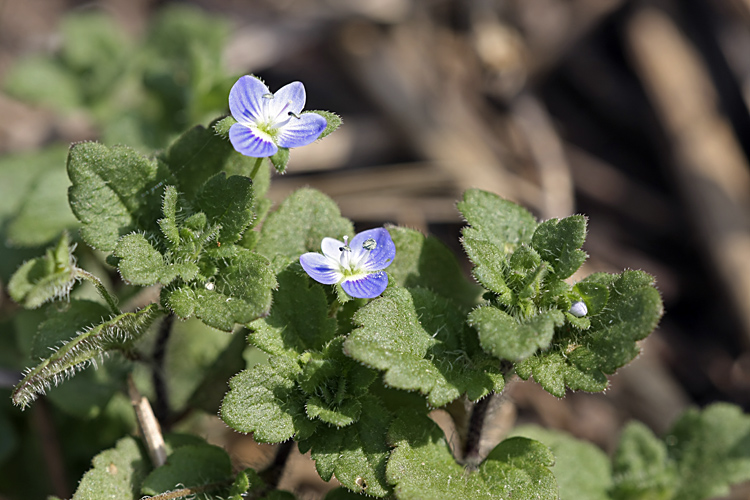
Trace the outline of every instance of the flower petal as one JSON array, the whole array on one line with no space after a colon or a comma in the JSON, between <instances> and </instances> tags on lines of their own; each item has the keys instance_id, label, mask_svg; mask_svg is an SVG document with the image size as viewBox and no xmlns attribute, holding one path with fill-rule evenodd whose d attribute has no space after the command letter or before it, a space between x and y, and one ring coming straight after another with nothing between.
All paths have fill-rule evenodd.
<instances>
[{"instance_id":1,"label":"flower petal","mask_svg":"<svg viewBox=\"0 0 750 500\"><path fill-rule=\"evenodd\" d=\"M380 271L375 273L369 274L363 278L348 280L344 281L341 285L345 292L352 297L359 298L374 298L380 295L386 288L388 284L388 275L384 272Z\"/></svg>"},{"instance_id":2,"label":"flower petal","mask_svg":"<svg viewBox=\"0 0 750 500\"><path fill-rule=\"evenodd\" d=\"M264 102L267 99L262 96L270 94L269 89L257 78L250 76L243 76L235 83L230 91L229 98L229 107L232 115L239 123L255 123L259 121L263 118Z\"/></svg>"},{"instance_id":3,"label":"flower petal","mask_svg":"<svg viewBox=\"0 0 750 500\"><path fill-rule=\"evenodd\" d=\"M286 85L278 90L274 95L273 99L269 99L266 103L266 118L269 122L280 124L287 121L292 117L291 113L298 115L302 112L306 99L306 92L303 84L297 81Z\"/></svg>"},{"instance_id":4,"label":"flower petal","mask_svg":"<svg viewBox=\"0 0 750 500\"><path fill-rule=\"evenodd\" d=\"M292 148L304 146L315 141L325 129L327 125L326 119L315 113L310 112L301 114L296 117L292 117L284 124L279 127L279 134L277 137L278 145L287 148Z\"/></svg>"},{"instance_id":5,"label":"flower petal","mask_svg":"<svg viewBox=\"0 0 750 500\"><path fill-rule=\"evenodd\" d=\"M362 256L358 262L357 269L365 271L375 271L384 269L390 265L395 257L396 251L395 245L392 240L387 230L383 228L377 228L369 230L356 234L351 242L352 250L358 252L364 250L363 245L369 238L375 240L375 248L369 251L369 255Z\"/></svg>"},{"instance_id":6,"label":"flower petal","mask_svg":"<svg viewBox=\"0 0 750 500\"><path fill-rule=\"evenodd\" d=\"M331 261L326 257L318 253L309 252L300 256L300 263L307 274L316 281L323 284L334 284L339 282L344 277L338 268L333 266Z\"/></svg>"},{"instance_id":7,"label":"flower petal","mask_svg":"<svg viewBox=\"0 0 750 500\"><path fill-rule=\"evenodd\" d=\"M229 133L230 142L237 151L246 156L255 157L266 157L271 156L277 152L278 148L266 134L261 135L254 127L249 127L241 123L236 123L230 128Z\"/></svg>"},{"instance_id":8,"label":"flower petal","mask_svg":"<svg viewBox=\"0 0 750 500\"><path fill-rule=\"evenodd\" d=\"M333 238L326 237L322 240L321 247L323 254L332 259L338 262L342 251L341 248L345 246L345 242L337 240Z\"/></svg>"}]
</instances>

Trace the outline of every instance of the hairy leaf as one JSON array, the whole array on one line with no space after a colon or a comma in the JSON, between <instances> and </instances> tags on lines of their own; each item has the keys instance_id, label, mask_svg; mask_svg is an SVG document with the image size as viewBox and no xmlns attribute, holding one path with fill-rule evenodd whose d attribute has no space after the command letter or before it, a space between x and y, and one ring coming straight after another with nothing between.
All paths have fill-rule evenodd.
<instances>
[{"instance_id":1,"label":"hairy leaf","mask_svg":"<svg viewBox=\"0 0 750 500\"><path fill-rule=\"evenodd\" d=\"M47 250L45 256L36 258L26 262L17 270L8 283L8 291L12 299L29 309L36 308L49 301L67 297L77 278L77 269L67 233L63 233L55 247Z\"/></svg>"},{"instance_id":2,"label":"hairy leaf","mask_svg":"<svg viewBox=\"0 0 750 500\"><path fill-rule=\"evenodd\" d=\"M132 437L125 437L118 441L116 447L102 452L95 456L92 462L93 468L83 476L74 495L72 500L99 500L103 498L115 498L125 500L137 500L141 498L140 485L151 468L146 452L142 448L138 440Z\"/></svg>"},{"instance_id":3,"label":"hairy leaf","mask_svg":"<svg viewBox=\"0 0 750 500\"><path fill-rule=\"evenodd\" d=\"M186 281L194 280L199 271L198 266L191 262L184 262L176 264L167 263L161 253L155 249L142 234L132 233L121 237L114 251L114 255L119 258L118 268L124 281L130 284L145 286L157 283L168 284L180 277Z\"/></svg>"},{"instance_id":4,"label":"hairy leaf","mask_svg":"<svg viewBox=\"0 0 750 500\"><path fill-rule=\"evenodd\" d=\"M151 471L144 480L140 491L146 495L156 495L180 488L193 488L220 483L209 490L212 495L228 491L231 485L232 471L231 459L225 450L219 447L206 444L183 446L173 451L168 458L165 464Z\"/></svg>"},{"instance_id":5,"label":"hairy leaf","mask_svg":"<svg viewBox=\"0 0 750 500\"><path fill-rule=\"evenodd\" d=\"M221 409L221 417L227 425L240 432L248 433L252 432L255 440L259 442L278 443L293 437L300 439L310 436L318 424L307 418L305 411L305 395L299 389L295 380L302 371L297 362L285 357L271 357L268 364L257 365L251 369L243 371L230 380L230 390L225 397Z\"/></svg>"},{"instance_id":6,"label":"hairy leaf","mask_svg":"<svg viewBox=\"0 0 750 500\"><path fill-rule=\"evenodd\" d=\"M103 356L106 351L121 349L140 337L150 325L161 313L154 303L136 312L120 314L83 332L58 348L55 352L29 371L26 375L15 387L12 396L13 404L26 408L39 394L43 394L51 384L59 384L65 376L70 376L94 363Z\"/></svg>"},{"instance_id":7,"label":"hairy leaf","mask_svg":"<svg viewBox=\"0 0 750 500\"><path fill-rule=\"evenodd\" d=\"M385 371L384 380L387 385L406 390L418 390L425 395L432 406L439 407L457 398L465 392L472 401L503 388L504 382L498 363L475 346L471 340L475 334L467 327L462 311L450 302L424 289L409 290L391 286L380 298L357 312L353 320L362 326L352 332L344 347L346 354L371 367Z\"/></svg>"},{"instance_id":8,"label":"hairy leaf","mask_svg":"<svg viewBox=\"0 0 750 500\"><path fill-rule=\"evenodd\" d=\"M456 205L471 227L463 230L464 237L488 241L505 253L511 252L521 244L530 242L537 225L536 219L524 208L489 192L475 189L465 191L463 200Z\"/></svg>"},{"instance_id":9,"label":"hairy leaf","mask_svg":"<svg viewBox=\"0 0 750 500\"><path fill-rule=\"evenodd\" d=\"M437 239L431 236L425 237L421 232L410 229L395 226L387 228L397 249L397 254L392 264L388 268L388 272L395 283L401 286L411 288L420 287L429 289L435 293L452 300L457 304L467 308L474 306L477 302L481 289L466 280L456 258L450 250Z\"/></svg>"},{"instance_id":10,"label":"hairy leaf","mask_svg":"<svg viewBox=\"0 0 750 500\"><path fill-rule=\"evenodd\" d=\"M309 110L304 113L315 113L321 116L326 119L327 125L326 127L318 138L318 140L322 139L329 135L338 129L343 123L343 121L341 117L334 113L329 111L315 110Z\"/></svg>"},{"instance_id":11,"label":"hairy leaf","mask_svg":"<svg viewBox=\"0 0 750 500\"><path fill-rule=\"evenodd\" d=\"M261 236L255 251L265 256L274 263L274 268L278 272L305 252L320 252L322 238L329 237L340 239L345 235L352 236L353 226L349 220L341 217L338 206L330 198L316 190L305 188L295 192L286 199L277 210L269 215L264 223Z\"/></svg>"},{"instance_id":12,"label":"hairy leaf","mask_svg":"<svg viewBox=\"0 0 750 500\"><path fill-rule=\"evenodd\" d=\"M248 326L251 330L248 340L256 346L273 355L287 355L296 359L302 352L312 349L320 349L336 335L336 319L329 316L326 295L322 287L301 272L295 265L287 268L277 276L279 287L273 294L273 306L269 316L255 321Z\"/></svg>"},{"instance_id":13,"label":"hairy leaf","mask_svg":"<svg viewBox=\"0 0 750 500\"><path fill-rule=\"evenodd\" d=\"M566 386L573 390L600 391L607 387L606 374L611 374L632 360L639 352L636 342L646 337L656 326L663 312L663 307L658 291L654 288L653 277L641 271L626 271L619 275L597 273L586 278L582 283L599 285L608 289L607 293L597 293L597 301L606 296L606 305L597 313L589 317L591 324L589 329L583 330L567 325L557 330L549 349L516 364L516 371L524 380L533 375L536 381L547 391L559 397L564 397Z\"/></svg>"},{"instance_id":14,"label":"hairy leaf","mask_svg":"<svg viewBox=\"0 0 750 500\"><path fill-rule=\"evenodd\" d=\"M437 425L425 416L405 411L396 419L389 432L389 439L395 446L388 461L386 473L389 483L394 485L396 497L402 500L429 500L458 499L467 500L495 498L558 500L557 484L550 468L554 463L554 456L547 447L536 441L520 437L506 439L493 449L476 471L468 471L455 462L443 433Z\"/></svg>"},{"instance_id":15,"label":"hairy leaf","mask_svg":"<svg viewBox=\"0 0 750 500\"><path fill-rule=\"evenodd\" d=\"M210 224L221 226L219 240L222 244L234 243L240 239L243 233L251 224L253 220L253 197L252 180L248 177L235 175L227 178L223 171L208 180L198 193L196 203L196 207L206 215Z\"/></svg>"},{"instance_id":16,"label":"hairy leaf","mask_svg":"<svg viewBox=\"0 0 750 500\"><path fill-rule=\"evenodd\" d=\"M137 230L153 232L157 229L155 216L161 205L161 187L170 175L164 166L156 161L145 158L132 149L122 146L110 148L94 142L84 142L72 146L68 156L67 169L72 185L69 189L69 201L74 214L82 224L81 233L85 241L92 247L106 251L113 251L121 235Z\"/></svg>"},{"instance_id":17,"label":"hairy leaf","mask_svg":"<svg viewBox=\"0 0 750 500\"><path fill-rule=\"evenodd\" d=\"M329 481L334 473L340 483L352 491L364 493L371 496L384 497L391 491L384 476L390 449L386 441L386 437L392 417L379 399L373 396L362 397L363 410L361 418L355 423L343 429L319 425L314 435L300 442L300 451L304 453L310 449L318 472L325 481Z\"/></svg>"},{"instance_id":18,"label":"hairy leaf","mask_svg":"<svg viewBox=\"0 0 750 500\"><path fill-rule=\"evenodd\" d=\"M163 288L161 295L162 304L183 319L196 316L209 326L226 331L231 331L237 323L245 324L267 313L271 306L272 290L276 284L276 279L267 260L259 254L232 245L221 248L221 260L217 259L217 271L213 277L214 281L206 284L195 283Z\"/></svg>"},{"instance_id":19,"label":"hairy leaf","mask_svg":"<svg viewBox=\"0 0 750 500\"><path fill-rule=\"evenodd\" d=\"M548 346L552 340L554 333L554 328L563 324L563 315L560 311L554 310L536 315L526 321L519 323L510 315L494 307L488 306L476 308L468 316L469 324L475 327L479 333L480 342L484 350L499 358L513 361L523 359Z\"/></svg>"},{"instance_id":20,"label":"hairy leaf","mask_svg":"<svg viewBox=\"0 0 750 500\"><path fill-rule=\"evenodd\" d=\"M553 272L558 278L563 279L572 275L583 263L588 255L579 248L584 244L586 233L586 218L581 215L575 215L560 220L556 219L550 219L539 224L532 237L532 245L540 255L542 259L550 263L553 267Z\"/></svg>"}]
</instances>

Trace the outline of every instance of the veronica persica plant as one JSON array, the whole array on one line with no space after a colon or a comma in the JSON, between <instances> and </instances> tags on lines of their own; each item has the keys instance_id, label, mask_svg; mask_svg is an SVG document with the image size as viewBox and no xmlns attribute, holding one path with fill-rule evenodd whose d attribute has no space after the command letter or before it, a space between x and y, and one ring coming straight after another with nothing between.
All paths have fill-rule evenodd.
<instances>
[{"instance_id":1,"label":"veronica persica plant","mask_svg":"<svg viewBox=\"0 0 750 500\"><path fill-rule=\"evenodd\" d=\"M263 82L252 76L242 76L232 88L229 97L229 105L232 116L238 122L229 129L229 138L234 148L243 155L260 158L275 155L279 148L291 148L300 147L311 143L317 139L328 125L326 119L315 113L302 113L305 104L306 96L304 85L300 82L293 82L283 87L273 94Z\"/></svg>"},{"instance_id":2,"label":"veronica persica plant","mask_svg":"<svg viewBox=\"0 0 750 500\"><path fill-rule=\"evenodd\" d=\"M343 242L329 237L322 239L321 249L323 253L305 253L300 258L300 262L305 271L315 280L323 284L339 284L348 295L357 298L373 298L379 296L388 285L388 276L383 270L391 264L395 256L396 249L388 231L383 228L376 228L356 234L350 243L345 235Z\"/></svg>"}]
</instances>

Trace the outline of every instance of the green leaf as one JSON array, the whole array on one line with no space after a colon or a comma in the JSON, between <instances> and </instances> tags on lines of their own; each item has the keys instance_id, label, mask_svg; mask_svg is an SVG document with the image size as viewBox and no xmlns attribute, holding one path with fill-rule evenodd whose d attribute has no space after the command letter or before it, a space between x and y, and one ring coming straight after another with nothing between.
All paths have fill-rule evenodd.
<instances>
[{"instance_id":1,"label":"green leaf","mask_svg":"<svg viewBox=\"0 0 750 500\"><path fill-rule=\"evenodd\" d=\"M513 317L497 308L490 306L484 306L471 311L468 317L469 324L475 327L479 334L479 340L484 350L501 359L516 361L532 355L540 349L545 349L551 343L554 333L554 328L563 325L564 317L560 311L554 310L539 314L521 323L517 322Z\"/></svg>"},{"instance_id":2,"label":"green leaf","mask_svg":"<svg viewBox=\"0 0 750 500\"><path fill-rule=\"evenodd\" d=\"M19 60L15 65L11 67L4 81L4 89L10 95L24 101L39 105L47 106L59 110L70 110L80 106L82 99L78 81L72 73L59 62L43 56L34 56ZM49 84L54 81L54 85Z\"/></svg>"},{"instance_id":3,"label":"green leaf","mask_svg":"<svg viewBox=\"0 0 750 500\"><path fill-rule=\"evenodd\" d=\"M236 323L245 324L267 313L271 306L272 290L276 285L276 280L268 261L262 256L231 244L218 249L216 262L217 272L213 277L215 281L208 286L202 283L195 283L163 288L161 294L161 302L183 320L195 315L206 324L223 331L232 331Z\"/></svg>"},{"instance_id":4,"label":"green leaf","mask_svg":"<svg viewBox=\"0 0 750 500\"><path fill-rule=\"evenodd\" d=\"M232 472L232 464L229 456L221 447L203 444L192 446L183 446L175 450L168 458L165 464L153 470L145 479L141 487L141 492L146 495L155 495L179 488L194 488L209 485L213 483L225 483L210 489L212 494L228 490L231 484Z\"/></svg>"},{"instance_id":5,"label":"green leaf","mask_svg":"<svg viewBox=\"0 0 750 500\"><path fill-rule=\"evenodd\" d=\"M194 280L198 273L198 267L191 262L184 262L180 264L170 264L166 263L162 254L157 251L142 234L132 233L121 238L114 250L114 255L119 258L118 268L123 279L127 283L135 285L148 286L156 283L169 284L179 276L186 281Z\"/></svg>"},{"instance_id":6,"label":"green leaf","mask_svg":"<svg viewBox=\"0 0 750 500\"><path fill-rule=\"evenodd\" d=\"M274 155L270 157L270 160L277 172L281 174L285 173L289 160L290 154L289 149L285 148L279 147L277 151Z\"/></svg>"},{"instance_id":7,"label":"green leaf","mask_svg":"<svg viewBox=\"0 0 750 500\"><path fill-rule=\"evenodd\" d=\"M315 110L309 110L304 113L314 113L319 115L326 119L327 123L326 127L318 138L318 140L322 139L329 135L338 129L342 125L343 121L341 117L334 113L329 111Z\"/></svg>"},{"instance_id":8,"label":"green leaf","mask_svg":"<svg viewBox=\"0 0 750 500\"><path fill-rule=\"evenodd\" d=\"M456 499L469 500L495 498L558 500L557 484L550 468L554 463L554 456L548 448L539 442L520 437L507 439L494 448L476 471L468 471L455 462L443 433L437 425L425 416L404 411L395 421L389 432L389 439L396 447L391 453L386 472L389 483L394 485L396 497L402 500L421 500Z\"/></svg>"},{"instance_id":9,"label":"green leaf","mask_svg":"<svg viewBox=\"0 0 750 500\"><path fill-rule=\"evenodd\" d=\"M220 119L214 122L212 127L215 132L219 135L224 137L228 139L230 127L236 123L237 123L236 119L231 115Z\"/></svg>"},{"instance_id":10,"label":"green leaf","mask_svg":"<svg viewBox=\"0 0 750 500\"><path fill-rule=\"evenodd\" d=\"M35 183L25 195L24 200L17 214L8 225L7 232L9 242L14 245L27 247L43 245L59 236L64 229L71 229L79 224L68 206L67 189L68 180L64 170L60 168L45 173L37 178Z\"/></svg>"},{"instance_id":11,"label":"green leaf","mask_svg":"<svg viewBox=\"0 0 750 500\"><path fill-rule=\"evenodd\" d=\"M220 172L224 172L229 176L238 175L248 177L253 169L256 159L239 154L234 149L228 139L214 132L212 127L219 121L215 121L207 128L200 126L195 127L187 131L169 146L159 157L160 162L166 164L176 180L180 191L190 202L198 195L206 182ZM230 190L235 190L240 186L232 184Z\"/></svg>"},{"instance_id":12,"label":"green leaf","mask_svg":"<svg viewBox=\"0 0 750 500\"><path fill-rule=\"evenodd\" d=\"M196 201L196 207L207 215L209 223L221 226L219 241L223 244L238 242L243 233L251 224L253 220L253 197L252 180L248 177L234 175L228 178L224 172L220 173L209 179L199 192Z\"/></svg>"},{"instance_id":13,"label":"green leaf","mask_svg":"<svg viewBox=\"0 0 750 500\"><path fill-rule=\"evenodd\" d=\"M618 447L613 458L613 485L611 493L611 497L615 500L641 499L646 500L668 500L674 497L674 491L677 486L676 464L669 459L666 445L651 432L644 424L635 421L629 423L622 432Z\"/></svg>"},{"instance_id":14,"label":"green leaf","mask_svg":"<svg viewBox=\"0 0 750 500\"><path fill-rule=\"evenodd\" d=\"M444 405L465 393L474 401L494 391L503 390L504 380L498 362L482 352L472 341L475 335L465 323L465 317L457 306L425 289L409 290L391 286L382 296L357 312L353 320L362 326L352 332L344 347L346 354L371 367L385 371L384 381L387 385L406 390L418 390L427 397L431 406L438 407Z\"/></svg>"},{"instance_id":15,"label":"green leaf","mask_svg":"<svg viewBox=\"0 0 750 500\"><path fill-rule=\"evenodd\" d=\"M103 498L115 498L125 500L137 500L141 498L140 485L148 473L151 467L146 454L136 439L131 436L118 440L116 447L99 453L92 461L93 468L83 476L74 495L72 500L99 500Z\"/></svg>"},{"instance_id":16,"label":"green leaf","mask_svg":"<svg viewBox=\"0 0 750 500\"><path fill-rule=\"evenodd\" d=\"M302 371L297 362L285 357L270 357L269 364L257 365L251 369L241 372L230 380L230 390L225 397L221 409L221 417L227 425L240 432L248 433L252 432L255 440L259 442L276 443L285 441L290 438L302 439L310 435L318 424L306 418L305 409L305 395L297 388L296 379Z\"/></svg>"},{"instance_id":17,"label":"green leaf","mask_svg":"<svg viewBox=\"0 0 750 500\"><path fill-rule=\"evenodd\" d=\"M689 410L679 418L665 439L669 455L676 462L678 476L676 491L673 498L684 500L699 500L728 495L730 485L750 480L750 416L742 413L741 409L736 406L724 403L715 403L702 411Z\"/></svg>"},{"instance_id":18,"label":"green leaf","mask_svg":"<svg viewBox=\"0 0 750 500\"><path fill-rule=\"evenodd\" d=\"M44 256L27 261L14 273L8 284L8 290L11 298L26 308L33 309L38 307L46 302L67 297L76 281L78 276L74 258L67 233L63 233L54 248L49 248Z\"/></svg>"},{"instance_id":19,"label":"green leaf","mask_svg":"<svg viewBox=\"0 0 750 500\"><path fill-rule=\"evenodd\" d=\"M360 417L362 409L362 399L377 376L376 372L345 356L341 348L346 337L341 336L334 339L321 351L306 352L301 358L303 369L298 379L299 387L307 394L306 413L310 419L317 419L337 427L345 427L357 421Z\"/></svg>"},{"instance_id":20,"label":"green leaf","mask_svg":"<svg viewBox=\"0 0 750 500\"><path fill-rule=\"evenodd\" d=\"M550 448L555 458L554 464L551 468L559 488L560 500L611 500L608 491L612 484L611 470L607 455L593 444L576 439L565 433L541 428L536 426L528 425L514 428L511 435L524 437L538 441Z\"/></svg>"},{"instance_id":21,"label":"green leaf","mask_svg":"<svg viewBox=\"0 0 750 500\"><path fill-rule=\"evenodd\" d=\"M169 172L160 164L144 157L133 150L123 146L107 147L97 143L88 142L74 145L69 151L67 167L72 185L69 189L69 201L74 214L82 224L81 233L85 241L94 248L112 252L121 236L136 230L155 232L158 228L156 221L161 205L161 184L169 178Z\"/></svg>"},{"instance_id":22,"label":"green leaf","mask_svg":"<svg viewBox=\"0 0 750 500\"><path fill-rule=\"evenodd\" d=\"M121 314L82 332L59 348L52 354L27 373L14 389L12 396L13 404L26 408L39 394L43 394L53 382L56 386L65 375L69 376L95 363L105 351L123 349L141 336L150 325L161 313L155 303L135 312Z\"/></svg>"},{"instance_id":23,"label":"green leaf","mask_svg":"<svg viewBox=\"0 0 750 500\"><path fill-rule=\"evenodd\" d=\"M580 249L586 238L586 218L581 215L574 215L561 220L551 219L540 223L533 234L531 244L539 253L542 259L550 263L553 268L553 272L558 278L563 279L572 275L583 263L587 257L586 253Z\"/></svg>"},{"instance_id":24,"label":"green leaf","mask_svg":"<svg viewBox=\"0 0 750 500\"><path fill-rule=\"evenodd\" d=\"M342 429L319 425L314 435L300 442L299 446L302 454L311 449L311 456L315 460L318 473L325 481L329 481L334 474L340 483L352 491L364 493L371 496L380 497L386 496L390 490L385 478L385 471L390 449L386 441L386 436L392 417L379 399L372 396L362 398L363 410L361 418L355 423Z\"/></svg>"},{"instance_id":25,"label":"green leaf","mask_svg":"<svg viewBox=\"0 0 750 500\"><path fill-rule=\"evenodd\" d=\"M601 391L607 387L606 374L611 374L632 360L640 352L636 342L646 337L656 326L663 312L662 300L654 286L653 277L641 271L626 271L619 275L596 273L583 280L589 291L594 290L593 284L608 288L607 293L597 292L597 302L607 295L606 305L596 314L589 316L591 327L584 331L571 326L558 329L549 350L531 357L516 365L516 372L526 380L532 375L545 390L559 397L564 396L566 386L574 390Z\"/></svg>"},{"instance_id":26,"label":"green leaf","mask_svg":"<svg viewBox=\"0 0 750 500\"><path fill-rule=\"evenodd\" d=\"M464 236L487 241L493 244L503 252L509 253L522 244L529 243L538 224L533 216L524 208L489 192L476 189L469 189L464 194L463 200L456 205L471 227L463 230Z\"/></svg>"},{"instance_id":27,"label":"green leaf","mask_svg":"<svg viewBox=\"0 0 750 500\"><path fill-rule=\"evenodd\" d=\"M404 287L413 288L420 287L429 289L435 293L451 300L468 309L476 304L482 289L467 281L454 254L436 238L430 236L426 237L418 231L401 227L394 226L387 228L397 249L396 257L388 268L388 272L394 283Z\"/></svg>"},{"instance_id":28,"label":"green leaf","mask_svg":"<svg viewBox=\"0 0 750 500\"><path fill-rule=\"evenodd\" d=\"M318 191L308 188L304 188L295 192L286 199L277 210L269 215L263 225L261 237L256 247L257 252L265 256L274 263L274 269L278 272L305 252L319 252L322 240L325 236L340 239L345 235L353 235L353 226L349 220L341 217L339 209L333 200Z\"/></svg>"},{"instance_id":29,"label":"green leaf","mask_svg":"<svg viewBox=\"0 0 750 500\"><path fill-rule=\"evenodd\" d=\"M295 359L304 351L321 348L336 335L336 319L328 316L328 303L323 287L301 273L297 266L290 266L276 276L279 284L277 291L273 291L273 306L269 316L255 321L247 326L252 330L247 340L270 354L290 356Z\"/></svg>"}]
</instances>

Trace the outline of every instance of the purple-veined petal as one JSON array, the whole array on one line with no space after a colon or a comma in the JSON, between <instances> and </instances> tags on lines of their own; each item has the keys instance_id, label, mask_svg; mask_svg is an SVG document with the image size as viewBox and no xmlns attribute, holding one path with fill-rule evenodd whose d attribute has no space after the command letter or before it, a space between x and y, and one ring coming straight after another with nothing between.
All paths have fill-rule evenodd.
<instances>
[{"instance_id":1,"label":"purple-veined petal","mask_svg":"<svg viewBox=\"0 0 750 500\"><path fill-rule=\"evenodd\" d=\"M293 82L279 89L274 95L273 99L269 99L266 103L266 118L269 122L280 124L294 117L290 113L298 115L302 112L306 99L306 95L304 85L300 82Z\"/></svg>"},{"instance_id":2,"label":"purple-veined petal","mask_svg":"<svg viewBox=\"0 0 750 500\"><path fill-rule=\"evenodd\" d=\"M388 275L384 272L380 271L375 273L369 274L361 278L343 281L341 285L345 292L352 297L359 298L374 298L380 295L386 288L388 284Z\"/></svg>"},{"instance_id":3,"label":"purple-veined petal","mask_svg":"<svg viewBox=\"0 0 750 500\"><path fill-rule=\"evenodd\" d=\"M255 157L266 157L271 156L277 152L278 148L268 137L263 137L267 134L260 135L258 131L241 123L236 123L230 128L229 133L230 142L237 151L246 156Z\"/></svg>"},{"instance_id":4,"label":"purple-veined petal","mask_svg":"<svg viewBox=\"0 0 750 500\"><path fill-rule=\"evenodd\" d=\"M263 95L270 95L269 89L257 78L250 76L242 76L234 85L230 91L229 98L229 107L232 115L239 123L254 123L259 121L263 118L264 102L267 98Z\"/></svg>"},{"instance_id":5,"label":"purple-veined petal","mask_svg":"<svg viewBox=\"0 0 750 500\"><path fill-rule=\"evenodd\" d=\"M327 125L326 119L315 113L302 113L296 117L292 117L284 124L279 127L279 133L277 137L279 147L292 148L304 146L315 141L325 129Z\"/></svg>"},{"instance_id":6,"label":"purple-veined petal","mask_svg":"<svg viewBox=\"0 0 750 500\"><path fill-rule=\"evenodd\" d=\"M331 238L327 237L322 240L321 247L323 254L332 259L338 262L342 251L341 249L345 246L344 242Z\"/></svg>"},{"instance_id":7,"label":"purple-veined petal","mask_svg":"<svg viewBox=\"0 0 750 500\"><path fill-rule=\"evenodd\" d=\"M318 253L309 252L300 256L300 263L307 274L316 281L323 284L333 284L337 283L343 278L343 274L339 271L338 267L334 267L330 259Z\"/></svg>"},{"instance_id":8,"label":"purple-veined petal","mask_svg":"<svg viewBox=\"0 0 750 500\"><path fill-rule=\"evenodd\" d=\"M355 235L351 242L352 249L362 249L366 241L371 238L375 241L375 248L369 251L369 255L366 255L359 260L357 268L364 271L376 271L384 269L390 265L395 257L396 251L395 245L392 240L387 230L383 228L376 228L370 230L364 231Z\"/></svg>"}]
</instances>

